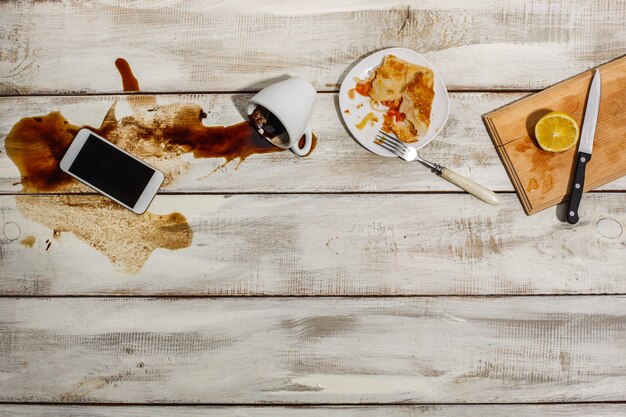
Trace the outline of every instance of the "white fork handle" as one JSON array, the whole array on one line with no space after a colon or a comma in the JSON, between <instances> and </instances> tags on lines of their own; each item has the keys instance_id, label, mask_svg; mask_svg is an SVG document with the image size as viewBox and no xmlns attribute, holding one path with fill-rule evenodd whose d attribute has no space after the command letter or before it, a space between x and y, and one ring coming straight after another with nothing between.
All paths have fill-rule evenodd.
<instances>
[{"instance_id":1,"label":"white fork handle","mask_svg":"<svg viewBox=\"0 0 626 417\"><path fill-rule=\"evenodd\" d=\"M444 179L457 186L485 202L494 205L499 204L499 200L497 196L494 192L475 182L447 168L443 168L441 175Z\"/></svg>"}]
</instances>

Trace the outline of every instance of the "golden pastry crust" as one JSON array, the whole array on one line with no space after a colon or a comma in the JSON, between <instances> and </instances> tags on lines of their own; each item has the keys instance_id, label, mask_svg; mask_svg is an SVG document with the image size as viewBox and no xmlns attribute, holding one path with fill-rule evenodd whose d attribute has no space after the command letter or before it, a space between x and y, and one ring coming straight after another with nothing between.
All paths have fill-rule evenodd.
<instances>
[{"instance_id":1,"label":"golden pastry crust","mask_svg":"<svg viewBox=\"0 0 626 417\"><path fill-rule=\"evenodd\" d=\"M384 59L383 64L377 68L372 84L372 88L370 92L370 97L377 101L391 101L400 99L402 95L403 90L406 86L420 70L422 67L409 63L392 55L387 55Z\"/></svg>"},{"instance_id":2,"label":"golden pastry crust","mask_svg":"<svg viewBox=\"0 0 626 417\"><path fill-rule=\"evenodd\" d=\"M434 96L434 75L432 71L428 71L418 73L413 80L409 83L404 91L402 103L399 109L414 126L418 137L423 137L427 133L430 123L430 118Z\"/></svg>"},{"instance_id":3,"label":"golden pastry crust","mask_svg":"<svg viewBox=\"0 0 626 417\"><path fill-rule=\"evenodd\" d=\"M416 131L412 123L405 119L401 121L396 121L391 124L391 131L395 134L397 138L404 142L408 143L415 142L419 139Z\"/></svg>"},{"instance_id":4,"label":"golden pastry crust","mask_svg":"<svg viewBox=\"0 0 626 417\"><path fill-rule=\"evenodd\" d=\"M391 55L387 55L370 80L357 84L356 91L363 95L371 97L373 100L390 107L384 116L383 131L392 132L401 140L408 143L416 141L427 133L430 123L430 115L434 98L434 72L428 68L410 63Z\"/></svg>"}]
</instances>

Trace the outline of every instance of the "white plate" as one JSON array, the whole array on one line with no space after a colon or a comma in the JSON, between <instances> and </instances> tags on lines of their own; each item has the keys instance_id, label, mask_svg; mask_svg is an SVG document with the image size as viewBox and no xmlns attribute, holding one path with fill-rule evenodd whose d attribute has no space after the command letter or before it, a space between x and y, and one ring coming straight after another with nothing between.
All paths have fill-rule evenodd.
<instances>
[{"instance_id":1,"label":"white plate","mask_svg":"<svg viewBox=\"0 0 626 417\"><path fill-rule=\"evenodd\" d=\"M352 135L360 144L370 151L382 156L395 156L390 152L375 144L374 140L376 135L382 126L383 118L383 112L372 109L369 103L370 99L357 93L354 94L355 98L351 100L348 95L349 90L355 87L357 78L361 80L369 78L375 69L382 64L384 56L392 54L411 63L427 67L433 71L435 77L434 86L435 95L431 113L431 122L427 134L416 142L408 145L420 150L434 139L443 128L449 116L450 106L447 90L444 83L436 70L423 56L412 50L404 48L389 48L371 54L355 65L343 80L339 94L339 104L344 122ZM356 125L370 112L374 113L380 120L372 126L370 122L363 130L356 129ZM358 104L362 104L361 108L357 108Z\"/></svg>"}]
</instances>

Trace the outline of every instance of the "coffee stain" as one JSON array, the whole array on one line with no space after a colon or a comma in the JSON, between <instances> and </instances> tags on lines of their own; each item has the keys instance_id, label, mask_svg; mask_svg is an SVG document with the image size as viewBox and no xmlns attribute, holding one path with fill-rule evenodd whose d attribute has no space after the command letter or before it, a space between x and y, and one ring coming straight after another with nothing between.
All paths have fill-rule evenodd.
<instances>
[{"instance_id":1,"label":"coffee stain","mask_svg":"<svg viewBox=\"0 0 626 417\"><path fill-rule=\"evenodd\" d=\"M122 80L122 84L124 92L136 92L140 91L139 83L136 77L135 77L129 64L125 59L121 58L117 58L115 61L115 65L119 73Z\"/></svg>"},{"instance_id":2,"label":"coffee stain","mask_svg":"<svg viewBox=\"0 0 626 417\"><path fill-rule=\"evenodd\" d=\"M138 216L108 199L97 196L60 196L36 198L19 196L15 198L17 207L26 218L53 229L53 238L58 239L64 230L71 233L109 258L116 269L132 274L139 272L154 249L165 248L173 250L191 246L192 232L184 216L177 212L166 215L157 215L147 212L143 216ZM67 121L60 112L55 111L44 116L26 117L16 123L5 140L6 152L20 172L23 192L60 191L91 191L87 187L59 169L59 163L73 138L81 128ZM166 154L167 147L158 147L166 151L156 152L150 149L158 149L154 144L138 138L134 131L142 131L146 136L150 134L147 122L141 123L133 116L117 121L112 105L100 128L90 128L97 133L110 138L112 142L136 155L164 172L168 181L172 181L176 172L181 172ZM50 250L52 242L48 240L45 244L45 251ZM159 162L159 158L164 158L164 163Z\"/></svg>"},{"instance_id":3,"label":"coffee stain","mask_svg":"<svg viewBox=\"0 0 626 417\"><path fill-rule=\"evenodd\" d=\"M103 196L83 195L60 195L56 196L16 196L16 205L20 212L28 219L60 232L70 232L108 258L115 268L123 272L134 274L138 273L155 249L162 248L173 250L185 248L191 245L193 233L184 215L178 212L162 215L147 212L142 215L137 215ZM51 243L48 239L47 250Z\"/></svg>"},{"instance_id":4,"label":"coffee stain","mask_svg":"<svg viewBox=\"0 0 626 417\"><path fill-rule=\"evenodd\" d=\"M21 244L27 247L32 248L36 242L36 238L34 236L30 235L20 241Z\"/></svg>"},{"instance_id":5,"label":"coffee stain","mask_svg":"<svg viewBox=\"0 0 626 417\"><path fill-rule=\"evenodd\" d=\"M27 192L70 190L75 187L78 182L60 169L59 164L66 150L81 127L69 123L59 112L51 112L46 116L26 117L18 121L12 128L5 140L5 147L7 154L19 170L21 177L22 191Z\"/></svg>"},{"instance_id":6,"label":"coffee stain","mask_svg":"<svg viewBox=\"0 0 626 417\"><path fill-rule=\"evenodd\" d=\"M60 170L59 163L76 134L81 128L87 128L104 137L111 142L164 172L166 186L187 169L188 164L179 158L189 152L196 158L224 158L226 162L216 170L237 159L238 165L251 155L286 151L273 145L261 136L251 124L243 122L228 126L205 126L202 121L208 116L201 106L191 103L175 103L164 105L156 105L155 96L129 96L128 100L133 114L117 120L115 101L107 112L100 127L80 126L70 123L59 111L52 111L46 115L23 118L14 125L4 141L8 155L18 168L22 177L23 190L28 192L51 191L89 191L86 187ZM120 58L116 62L126 91L138 91L139 85L126 61ZM316 147L317 137L313 134L313 145L311 151Z\"/></svg>"},{"instance_id":7,"label":"coffee stain","mask_svg":"<svg viewBox=\"0 0 626 417\"><path fill-rule=\"evenodd\" d=\"M229 126L203 126L202 119L207 116L199 105L187 103L176 103L159 106L151 111L134 111L132 115L117 119L115 115L116 102L107 113L100 127L71 125L58 110L43 116L26 117L17 122L6 137L5 144L8 155L18 168L22 178L23 191L31 192L52 191L90 191L86 187L61 170L59 164L65 152L80 129L86 127L163 172L165 177L164 185L171 184L177 176L186 171L188 164L179 158L189 152L196 158L224 158L225 162L218 169L239 158L239 165L250 155L284 151L263 139L249 123L243 122Z\"/></svg>"},{"instance_id":8,"label":"coffee stain","mask_svg":"<svg viewBox=\"0 0 626 417\"><path fill-rule=\"evenodd\" d=\"M122 82L123 91L131 93L140 91L139 83L132 70L128 62L122 58L116 58L115 65L121 78ZM156 97L149 95L134 95L126 97L126 99L134 114L137 113L144 109L154 108L157 106Z\"/></svg>"},{"instance_id":9,"label":"coffee stain","mask_svg":"<svg viewBox=\"0 0 626 417\"><path fill-rule=\"evenodd\" d=\"M88 128L163 172L165 177L164 185L168 185L188 169L189 164L181 159L182 155L191 153L195 158L224 158L225 162L213 171L213 173L238 158L237 168L250 155L285 151L262 138L251 124L243 122L228 126L204 126L203 121L207 116L201 106L191 103L177 103L157 105L155 96L135 95L126 98L133 114L117 119L116 114L117 99L105 115L100 127L80 126L71 123L57 110L44 115L23 118L14 125L5 139L6 153L20 171L23 192L91 192L89 188L60 170L59 164L65 152L80 129ZM61 231L70 232L109 258L114 265L131 273L139 272L152 251L158 248L177 249L188 247L192 240L192 232L184 216L177 212L166 215L157 215L147 212L139 217L108 199L92 196L86 197L57 196L42 198L16 197L17 206L25 217L55 230L53 236L57 239ZM119 58L114 62L122 79L124 91L139 92L139 83L126 60ZM318 140L314 135L310 155Z\"/></svg>"},{"instance_id":10,"label":"coffee stain","mask_svg":"<svg viewBox=\"0 0 626 417\"><path fill-rule=\"evenodd\" d=\"M213 173L238 158L237 168L250 155L284 151L260 136L251 124L243 122L228 126L205 126L202 121L208 116L201 106L191 103L177 103L157 105L155 96L134 95L127 98L132 114L118 119L116 115L117 99L104 116L100 127L80 126L71 123L57 110L44 115L23 118L14 125L4 141L7 154L20 171L23 192L90 192L89 188L60 170L59 164L65 152L80 129L88 128L163 172L165 177L164 186L169 184L188 169L188 164L181 159L182 155L191 153L195 158L224 158L225 162L213 171ZM139 217L106 198L87 196L56 196L41 198L16 197L17 206L24 216L54 230L53 237L58 238L62 231L70 232L109 258L116 268L134 274L139 272L152 252L157 248L180 249L191 245L193 233L184 216L177 212L166 215L158 215L147 212ZM139 92L139 83L126 60L119 58L114 62L121 76L124 92ZM313 135L311 154L317 142L317 137ZM51 242L47 241L46 250L50 249Z\"/></svg>"}]
</instances>

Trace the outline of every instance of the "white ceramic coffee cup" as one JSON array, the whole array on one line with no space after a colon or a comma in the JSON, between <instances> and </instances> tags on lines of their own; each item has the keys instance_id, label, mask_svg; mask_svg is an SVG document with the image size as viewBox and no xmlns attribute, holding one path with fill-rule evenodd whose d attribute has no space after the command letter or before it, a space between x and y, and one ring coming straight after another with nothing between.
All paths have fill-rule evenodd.
<instances>
[{"instance_id":1,"label":"white ceramic coffee cup","mask_svg":"<svg viewBox=\"0 0 626 417\"><path fill-rule=\"evenodd\" d=\"M285 143L269 141L273 144L284 149L289 149L298 156L305 156L310 152L312 144L312 129L310 124L314 107L317 97L317 93L314 87L307 81L300 77L293 77L266 87L249 100L247 107L247 114L251 115L257 106L262 106L271 112L284 126L289 140ZM299 141L304 134L305 141L304 146L300 149Z\"/></svg>"}]
</instances>

